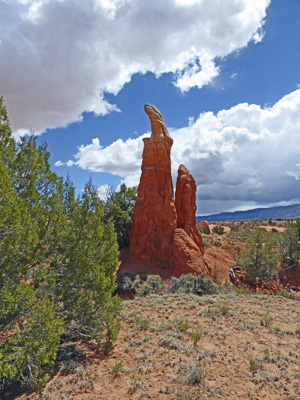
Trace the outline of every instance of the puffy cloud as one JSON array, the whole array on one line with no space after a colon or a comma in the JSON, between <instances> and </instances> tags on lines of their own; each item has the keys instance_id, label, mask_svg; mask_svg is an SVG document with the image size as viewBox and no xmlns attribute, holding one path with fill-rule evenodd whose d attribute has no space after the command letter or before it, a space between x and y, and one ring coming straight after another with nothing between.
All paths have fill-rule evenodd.
<instances>
[{"instance_id":1,"label":"puffy cloud","mask_svg":"<svg viewBox=\"0 0 300 400\"><path fill-rule=\"evenodd\" d=\"M65 164L61 161L59 160L55 162L54 165L55 167L59 167L64 165Z\"/></svg>"},{"instance_id":2,"label":"puffy cloud","mask_svg":"<svg viewBox=\"0 0 300 400\"><path fill-rule=\"evenodd\" d=\"M72 160L70 160L65 164L69 167L73 166L75 162Z\"/></svg>"},{"instance_id":3,"label":"puffy cloud","mask_svg":"<svg viewBox=\"0 0 300 400\"><path fill-rule=\"evenodd\" d=\"M75 164L84 169L88 169L94 172L103 172L107 171L115 175L118 175L124 177L136 171L140 168L140 162L143 145L142 138L141 136L139 140L135 139L129 139L124 142L123 140L119 139L106 148L102 147L98 138L93 139L91 144L85 146L81 145L78 149L78 153L74 156L78 160ZM68 160L68 165L72 166L72 160Z\"/></svg>"},{"instance_id":4,"label":"puffy cloud","mask_svg":"<svg viewBox=\"0 0 300 400\"><path fill-rule=\"evenodd\" d=\"M235 209L247 203L261 205L300 201L300 143L299 139L300 125L300 89L287 95L271 107L263 108L257 105L244 103L227 110L221 110L216 115L211 112L202 113L196 121L190 120L187 127L169 131L174 140L172 150L172 173L175 180L178 166L181 162L190 170L198 185L197 197L199 214ZM101 147L98 139L94 139L92 144L80 147L76 157L76 164L85 169L110 172L124 177L123 181L129 186L138 185L143 144L142 139L145 135L135 139L129 139L125 142L119 140L105 148Z\"/></svg>"},{"instance_id":5,"label":"puffy cloud","mask_svg":"<svg viewBox=\"0 0 300 400\"><path fill-rule=\"evenodd\" d=\"M97 189L99 198L104 201L106 201L108 199L109 195L110 187L107 185L103 185L101 186Z\"/></svg>"},{"instance_id":6,"label":"puffy cloud","mask_svg":"<svg viewBox=\"0 0 300 400\"><path fill-rule=\"evenodd\" d=\"M219 72L214 61L216 57L223 57L245 46L252 40L256 42L262 39L264 19L270 0L223 0L219 2L208 0L85 0L8 0L0 3L0 52L1 94L5 97L13 128L20 135L31 128L38 134L47 128L62 126L81 119L83 111L91 111L102 115L118 109L103 98L105 93L118 93L134 73L145 73L149 70L157 75L174 72L174 82L183 92L194 86L201 87L209 83Z\"/></svg>"}]
</instances>

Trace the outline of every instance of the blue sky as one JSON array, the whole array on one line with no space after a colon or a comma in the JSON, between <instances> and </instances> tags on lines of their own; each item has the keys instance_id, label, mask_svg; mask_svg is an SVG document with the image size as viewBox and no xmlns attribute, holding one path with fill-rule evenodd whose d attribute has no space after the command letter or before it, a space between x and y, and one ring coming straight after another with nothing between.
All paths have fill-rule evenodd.
<instances>
[{"instance_id":1,"label":"blue sky","mask_svg":"<svg viewBox=\"0 0 300 400\"><path fill-rule=\"evenodd\" d=\"M47 141L51 156L51 163L56 173L65 176L69 173L79 192L91 176L101 195L105 195L105 185L110 184L117 188L122 181L129 186L138 185L143 145L142 136L149 133L150 123L142 108L145 103L155 104L161 112L174 142L172 149L172 173L175 184L178 165L182 163L190 170L197 183L197 215L257 207L300 203L300 0L198 0L41 0L5 0L0 3L0 91L6 103L15 136L21 136L32 130L39 135L38 141Z\"/></svg>"}]
</instances>

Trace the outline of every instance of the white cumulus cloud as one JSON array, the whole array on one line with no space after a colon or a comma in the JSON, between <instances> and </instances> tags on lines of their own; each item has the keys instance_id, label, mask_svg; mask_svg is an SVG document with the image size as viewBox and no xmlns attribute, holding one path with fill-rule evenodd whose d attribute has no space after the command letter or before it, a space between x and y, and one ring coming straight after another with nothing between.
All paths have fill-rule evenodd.
<instances>
[{"instance_id":1,"label":"white cumulus cloud","mask_svg":"<svg viewBox=\"0 0 300 400\"><path fill-rule=\"evenodd\" d=\"M99 138L94 138L91 144L85 146L81 145L78 149L78 153L74 156L76 160L75 164L83 169L87 169L96 172L105 172L107 171L115 175L118 175L124 177L136 171L140 168L140 162L143 145L142 136L137 139L128 139L124 142L123 140L119 139L106 148L101 147ZM70 160L66 163L71 166L72 164L72 160Z\"/></svg>"},{"instance_id":2,"label":"white cumulus cloud","mask_svg":"<svg viewBox=\"0 0 300 400\"><path fill-rule=\"evenodd\" d=\"M263 23L270 0L224 0L220 2L208 0L61 0L8 0L0 3L0 55L1 93L5 99L14 131L19 135L32 128L37 134L50 127L65 126L72 122L81 120L83 111L91 111L101 115L117 110L116 106L105 101L105 93L118 93L133 74L151 72L158 76L164 73L173 73L175 83L183 92L194 86L201 87L209 83L219 72L214 60L218 57L223 57L247 45L252 40L257 43L263 36Z\"/></svg>"},{"instance_id":3,"label":"white cumulus cloud","mask_svg":"<svg viewBox=\"0 0 300 400\"><path fill-rule=\"evenodd\" d=\"M271 107L262 108L258 105L243 103L217 113L207 112L200 114L197 120L190 120L186 127L169 131L174 140L172 151L172 175L175 180L179 163L184 164L195 178L197 185L198 214L202 214L239 207L248 202L261 205L300 201L300 142L299 138L300 126L300 88L284 97ZM111 172L122 177L124 182L129 186L137 185L139 181L144 135L135 139L119 140L104 148L100 144L99 139L94 139L90 145L79 147L75 163L82 168L97 171Z\"/></svg>"},{"instance_id":4,"label":"white cumulus cloud","mask_svg":"<svg viewBox=\"0 0 300 400\"><path fill-rule=\"evenodd\" d=\"M110 191L110 187L107 185L103 185L101 186L97 189L98 195L101 200L106 201L108 199Z\"/></svg>"},{"instance_id":5,"label":"white cumulus cloud","mask_svg":"<svg viewBox=\"0 0 300 400\"><path fill-rule=\"evenodd\" d=\"M61 161L59 160L55 162L54 165L55 167L59 167L64 165L65 164Z\"/></svg>"}]
</instances>

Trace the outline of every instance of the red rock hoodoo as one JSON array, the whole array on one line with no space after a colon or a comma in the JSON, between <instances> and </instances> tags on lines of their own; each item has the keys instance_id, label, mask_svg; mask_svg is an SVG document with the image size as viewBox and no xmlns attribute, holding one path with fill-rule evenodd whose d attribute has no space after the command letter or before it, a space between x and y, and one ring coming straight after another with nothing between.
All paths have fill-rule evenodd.
<instances>
[{"instance_id":1,"label":"red rock hoodoo","mask_svg":"<svg viewBox=\"0 0 300 400\"><path fill-rule=\"evenodd\" d=\"M191 239L193 240L200 250L203 255L204 251L204 247L202 237L197 225L195 214L196 210L196 184L194 179L189 172L185 166L181 164L178 170L178 174L176 186L175 205L178 219L177 223L177 227L184 229Z\"/></svg>"},{"instance_id":2,"label":"red rock hoodoo","mask_svg":"<svg viewBox=\"0 0 300 400\"><path fill-rule=\"evenodd\" d=\"M130 236L130 256L135 265L143 266L148 270L152 268L154 274L163 269L168 271L170 275L179 276L186 273L199 273L204 272L210 276L209 268L203 259L204 248L202 238L198 228L195 216L196 206L195 196L196 186L194 179L182 164L179 168L176 189L176 197L174 202L174 197L171 170L170 152L173 141L168 132L161 114L157 108L151 105L145 105L145 111L148 115L151 123L151 138L143 138L144 144L142 170Z\"/></svg>"},{"instance_id":3,"label":"red rock hoodoo","mask_svg":"<svg viewBox=\"0 0 300 400\"><path fill-rule=\"evenodd\" d=\"M177 225L177 219L174 201L171 171L170 152L173 141L169 135L160 112L154 107L149 105L145 105L145 110L150 119L152 132L150 138L143 138L144 146L142 168L142 172L138 189L138 193L130 236L130 252L138 261L155 266L171 267L172 253L172 239L173 233Z\"/></svg>"}]
</instances>

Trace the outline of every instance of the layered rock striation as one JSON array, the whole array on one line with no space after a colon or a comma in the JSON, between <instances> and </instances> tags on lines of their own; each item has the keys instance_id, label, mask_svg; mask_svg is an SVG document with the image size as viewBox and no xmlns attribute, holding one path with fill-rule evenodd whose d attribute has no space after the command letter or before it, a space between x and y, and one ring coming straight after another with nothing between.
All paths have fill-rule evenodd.
<instances>
[{"instance_id":1,"label":"layered rock striation","mask_svg":"<svg viewBox=\"0 0 300 400\"><path fill-rule=\"evenodd\" d=\"M170 152L173 141L168 132L161 114L157 108L151 105L145 105L145 111L149 117L151 125L151 137L143 139L144 143L142 170L130 236L130 255L135 264L144 265L146 269L153 268L168 270L171 275L179 276L185 273L199 273L204 272L210 276L210 271L203 259L204 248L202 238L198 228L195 216L196 206L196 184L189 172L183 165L179 166L175 200L174 197L171 170Z\"/></svg>"}]
</instances>

